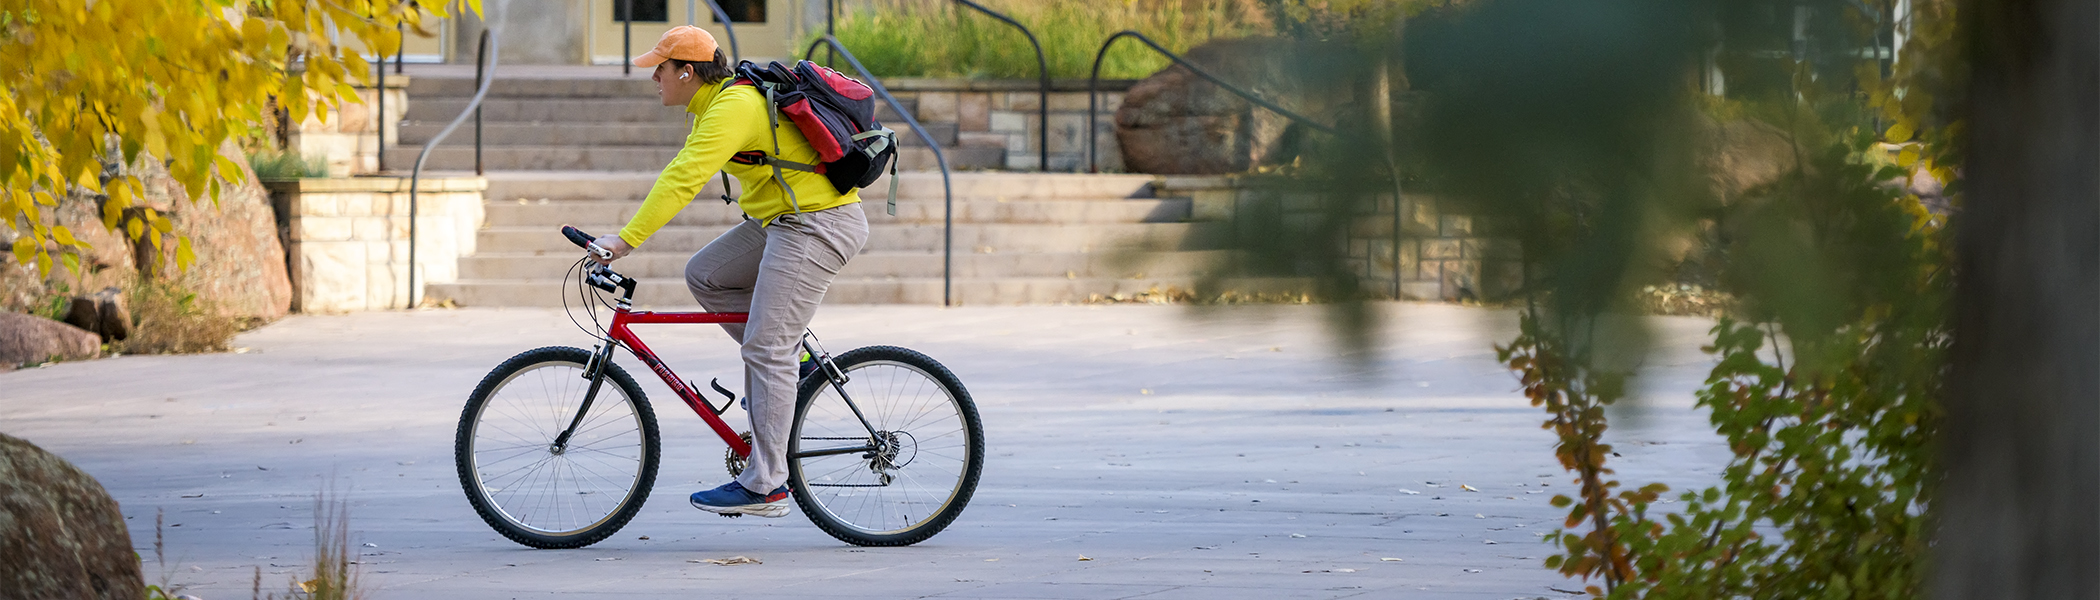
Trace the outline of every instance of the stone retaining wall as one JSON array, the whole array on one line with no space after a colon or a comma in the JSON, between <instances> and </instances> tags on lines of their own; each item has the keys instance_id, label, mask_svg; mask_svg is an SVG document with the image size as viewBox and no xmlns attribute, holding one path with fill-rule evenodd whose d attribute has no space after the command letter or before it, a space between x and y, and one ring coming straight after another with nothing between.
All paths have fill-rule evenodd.
<instances>
[{"instance_id":1,"label":"stone retaining wall","mask_svg":"<svg viewBox=\"0 0 2100 600\"><path fill-rule=\"evenodd\" d=\"M1406 194L1399 204L1399 234L1396 238L1393 196L1379 197L1371 208L1356 215L1346 240L1336 241L1347 245L1351 271L1358 273L1365 290L1391 296L1397 275L1399 296L1404 299L1449 301L1502 298L1522 287L1521 250L1515 240L1495 237L1470 216L1441 212L1433 195ZM1247 203L1259 201L1262 195L1285 194L1287 210L1308 214L1318 206L1309 197L1293 203L1288 193L1263 188L1240 176L1162 177L1156 185L1158 196L1192 198L1192 221L1234 221ZM1398 243L1397 264L1394 248Z\"/></svg>"},{"instance_id":2,"label":"stone retaining wall","mask_svg":"<svg viewBox=\"0 0 2100 600\"><path fill-rule=\"evenodd\" d=\"M406 308L408 299L409 211L408 177L360 177L267 182L284 239L294 293L293 311L310 313L328 313ZM458 281L458 258L475 253L476 234L483 222L485 179L477 177L426 178L419 182L416 259L419 285Z\"/></svg>"},{"instance_id":3,"label":"stone retaining wall","mask_svg":"<svg viewBox=\"0 0 2100 600\"><path fill-rule=\"evenodd\" d=\"M281 141L286 149L295 150L308 159L319 159L325 161L328 177L344 177L379 173L379 134L383 125L385 139L390 143L398 139L398 124L406 112L408 99L406 89L409 78L388 73L385 89L385 118L373 119L381 92L375 87L356 87L358 102L344 102L339 109L312 114L304 121L284 132Z\"/></svg>"},{"instance_id":4,"label":"stone retaining wall","mask_svg":"<svg viewBox=\"0 0 2100 600\"><path fill-rule=\"evenodd\" d=\"M1020 171L1037 171L1040 162L1039 131L1041 98L1037 80L982 80L907 78L886 78L881 82L900 102L917 104L913 117L931 129L934 124L954 124L955 140L940 140L952 166L977 164L957 154L990 151L995 162L984 166ZM1048 97L1050 170L1054 172L1085 171L1086 154L1085 137L1088 109L1088 81L1055 79ZM1104 172L1122 172L1121 153L1114 134L1114 113L1134 80L1102 80L1099 87L1097 122L1094 130L1100 169ZM906 145L901 169L931 170L935 168L930 153L902 123L892 125L902 137L915 138Z\"/></svg>"}]
</instances>

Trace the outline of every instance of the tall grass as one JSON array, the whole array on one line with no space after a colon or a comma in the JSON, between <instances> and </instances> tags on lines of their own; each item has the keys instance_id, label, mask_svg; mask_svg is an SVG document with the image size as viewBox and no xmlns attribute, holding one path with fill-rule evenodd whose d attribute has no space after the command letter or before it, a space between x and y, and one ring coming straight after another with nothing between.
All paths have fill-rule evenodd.
<instances>
[{"instance_id":1,"label":"tall grass","mask_svg":"<svg viewBox=\"0 0 2100 600\"><path fill-rule=\"evenodd\" d=\"M1038 75L1035 55L1022 34L1009 25L947 0L861 0L841 2L837 36L877 76L1031 79ZM1270 20L1257 0L986 0L978 3L1004 13L1029 27L1042 43L1052 78L1084 78L1089 76L1098 47L1111 35L1122 30L1137 30L1178 54L1211 39L1262 35L1273 31ZM1102 78L1143 78L1167 66L1171 61L1134 41L1119 41L1103 60Z\"/></svg>"},{"instance_id":2,"label":"tall grass","mask_svg":"<svg viewBox=\"0 0 2100 600\"><path fill-rule=\"evenodd\" d=\"M258 178L267 181L280 181L307 178L319 178L328 176L326 161L319 157L309 158L295 151L284 151L265 150L249 153L250 166L256 173Z\"/></svg>"}]
</instances>

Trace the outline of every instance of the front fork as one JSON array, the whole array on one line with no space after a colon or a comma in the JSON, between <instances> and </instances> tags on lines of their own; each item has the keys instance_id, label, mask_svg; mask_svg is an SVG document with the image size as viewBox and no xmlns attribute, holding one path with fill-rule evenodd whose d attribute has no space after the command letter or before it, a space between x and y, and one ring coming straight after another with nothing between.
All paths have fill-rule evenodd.
<instances>
[{"instance_id":1,"label":"front fork","mask_svg":"<svg viewBox=\"0 0 2100 600\"><path fill-rule=\"evenodd\" d=\"M603 345L595 347L590 362L586 367L583 378L589 381L587 391L579 409L569 425L557 436L550 446L550 452L557 455L564 453L567 444L593 405L596 395L602 387L606 365L610 365L615 344L609 342Z\"/></svg>"}]
</instances>

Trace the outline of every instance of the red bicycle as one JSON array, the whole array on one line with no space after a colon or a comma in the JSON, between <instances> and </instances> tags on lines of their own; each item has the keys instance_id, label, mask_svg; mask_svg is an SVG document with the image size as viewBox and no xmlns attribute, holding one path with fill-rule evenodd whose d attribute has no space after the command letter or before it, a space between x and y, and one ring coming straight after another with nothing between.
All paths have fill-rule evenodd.
<instances>
[{"instance_id":1,"label":"red bicycle","mask_svg":"<svg viewBox=\"0 0 2100 600\"><path fill-rule=\"evenodd\" d=\"M731 477L741 472L751 450L749 433L739 434L721 418L737 398L714 381L710 387L729 398L719 408L674 373L629 327L638 324L713 324L745 322L746 313L635 311L631 302L638 282L586 257L569 271L592 328L576 319L577 307L569 307L571 319L602 342L589 351L576 347L539 347L508 359L485 376L469 398L456 433L455 457L460 481L473 508L496 531L519 544L539 548L578 548L606 539L634 517L647 499L657 472L661 445L655 415L637 382L612 360L614 349L623 347L658 375L727 445L725 464ZM984 450L982 428L971 397L949 369L919 352L892 346L861 347L832 358L813 334L806 331L800 345L820 367L800 383L789 445L789 487L798 506L820 529L847 543L864 546L902 546L925 540L951 524L969 502L980 474ZM591 251L592 235L564 226L564 236ZM610 324L599 322L600 308L611 310Z\"/></svg>"}]
</instances>

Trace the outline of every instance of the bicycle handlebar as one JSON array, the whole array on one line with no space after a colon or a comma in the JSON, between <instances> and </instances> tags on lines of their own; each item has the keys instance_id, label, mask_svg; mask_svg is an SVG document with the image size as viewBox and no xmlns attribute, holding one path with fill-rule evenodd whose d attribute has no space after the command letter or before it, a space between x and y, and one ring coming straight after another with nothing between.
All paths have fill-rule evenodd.
<instances>
[{"instance_id":1,"label":"bicycle handlebar","mask_svg":"<svg viewBox=\"0 0 2100 600\"><path fill-rule=\"evenodd\" d=\"M624 292L621 300L623 308L626 302L630 301L637 285L637 280L618 274L602 264L593 264L585 277L585 283L608 292ZM601 258L609 260L613 257L610 251L596 245L593 236L572 226L564 225L561 230L562 235L576 245Z\"/></svg>"},{"instance_id":2,"label":"bicycle handlebar","mask_svg":"<svg viewBox=\"0 0 2100 600\"><path fill-rule=\"evenodd\" d=\"M561 230L562 234L571 242L600 258L608 260L612 258L611 252L594 244L595 237L588 234L572 226L564 225Z\"/></svg>"}]
</instances>

